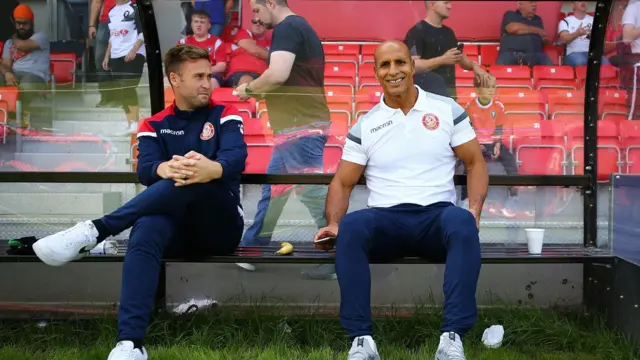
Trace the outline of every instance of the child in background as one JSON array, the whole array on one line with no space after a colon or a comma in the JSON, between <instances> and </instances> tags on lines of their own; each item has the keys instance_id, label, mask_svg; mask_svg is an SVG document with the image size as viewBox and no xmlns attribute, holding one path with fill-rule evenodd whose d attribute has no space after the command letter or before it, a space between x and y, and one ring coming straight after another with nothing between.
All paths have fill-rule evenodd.
<instances>
[{"instance_id":1,"label":"child in background","mask_svg":"<svg viewBox=\"0 0 640 360\"><path fill-rule=\"evenodd\" d=\"M518 171L515 158L506 146L502 143L503 129L507 119L504 110L504 105L500 102L494 99L495 91L495 80L491 82L489 87L482 88L478 79L474 79L474 84L476 91L477 97L469 102L465 107L467 114L468 114L485 157L495 161L496 160L500 162L508 175L517 175ZM503 207L500 211L503 216L508 218L512 218L516 216L514 209L515 204L517 200L518 192L515 187L508 187L508 196ZM461 195L461 199L465 205L468 203L467 186L463 186Z\"/></svg>"}]
</instances>

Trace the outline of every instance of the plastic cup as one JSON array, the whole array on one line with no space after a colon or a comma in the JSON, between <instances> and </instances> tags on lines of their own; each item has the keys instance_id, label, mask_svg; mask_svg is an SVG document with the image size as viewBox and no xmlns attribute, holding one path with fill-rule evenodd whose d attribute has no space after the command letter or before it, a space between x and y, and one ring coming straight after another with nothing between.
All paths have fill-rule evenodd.
<instances>
[{"instance_id":1,"label":"plastic cup","mask_svg":"<svg viewBox=\"0 0 640 360\"><path fill-rule=\"evenodd\" d=\"M542 253L543 241L545 229L535 228L526 228L525 231L528 245L528 249L529 253L534 255L538 255Z\"/></svg>"}]
</instances>

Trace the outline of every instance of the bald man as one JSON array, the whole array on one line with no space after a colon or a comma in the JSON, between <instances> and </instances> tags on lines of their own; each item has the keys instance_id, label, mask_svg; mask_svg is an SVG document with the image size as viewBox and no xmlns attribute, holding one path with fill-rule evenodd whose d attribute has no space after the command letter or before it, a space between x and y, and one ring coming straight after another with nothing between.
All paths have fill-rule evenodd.
<instances>
[{"instance_id":1,"label":"bald man","mask_svg":"<svg viewBox=\"0 0 640 360\"><path fill-rule=\"evenodd\" d=\"M326 249L336 246L336 271L341 294L340 320L342 325L353 340L348 360L380 360L373 336L370 303L371 282L369 264L391 262L395 259L416 256L439 262L447 260L444 281L444 321L435 360L465 359L462 343L462 338L476 321L477 309L475 294L481 263L478 229L480 214L488 189L487 169L475 133L463 108L450 98L425 92L413 84L415 65L408 48L401 42L389 41L381 44L375 51L375 75L384 90L380 102L359 119L348 134L339 167L329 187L326 203L326 217L328 225L317 232L315 239L334 237L334 242L316 246ZM462 160L468 172L467 181L470 199L469 211L455 206L456 194L453 178L456 158ZM364 173L370 192L367 208L346 214L352 189Z\"/></svg>"}]
</instances>

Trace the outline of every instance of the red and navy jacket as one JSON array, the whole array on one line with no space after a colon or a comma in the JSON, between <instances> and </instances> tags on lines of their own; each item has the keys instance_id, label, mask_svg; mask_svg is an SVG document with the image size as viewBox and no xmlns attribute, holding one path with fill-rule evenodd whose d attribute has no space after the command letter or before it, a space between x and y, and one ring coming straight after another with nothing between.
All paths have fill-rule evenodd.
<instances>
[{"instance_id":1,"label":"red and navy jacket","mask_svg":"<svg viewBox=\"0 0 640 360\"><path fill-rule=\"evenodd\" d=\"M212 160L221 164L223 171L221 181L226 182L235 196L239 199L240 180L248 154L243 134L243 120L238 111L235 107L221 104L210 101L209 106L193 111L181 111L173 104L162 111L142 121L139 126L137 135L138 143L138 162L137 171L140 182L147 187L161 179L157 174L157 168L160 163L170 160L173 155L184 155L191 151L195 151Z\"/></svg>"}]
</instances>

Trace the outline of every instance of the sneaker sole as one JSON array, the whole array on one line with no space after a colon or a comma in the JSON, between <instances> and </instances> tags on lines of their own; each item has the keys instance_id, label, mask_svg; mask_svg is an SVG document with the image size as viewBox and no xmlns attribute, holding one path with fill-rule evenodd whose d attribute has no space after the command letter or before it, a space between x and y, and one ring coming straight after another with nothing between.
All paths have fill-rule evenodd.
<instances>
[{"instance_id":1,"label":"sneaker sole","mask_svg":"<svg viewBox=\"0 0 640 360\"><path fill-rule=\"evenodd\" d=\"M38 241L32 245L32 248L37 257L44 263L51 266L59 267L64 265L68 263L68 261L63 261L55 259L48 254L50 253L48 247L42 244L41 241Z\"/></svg>"}]
</instances>

